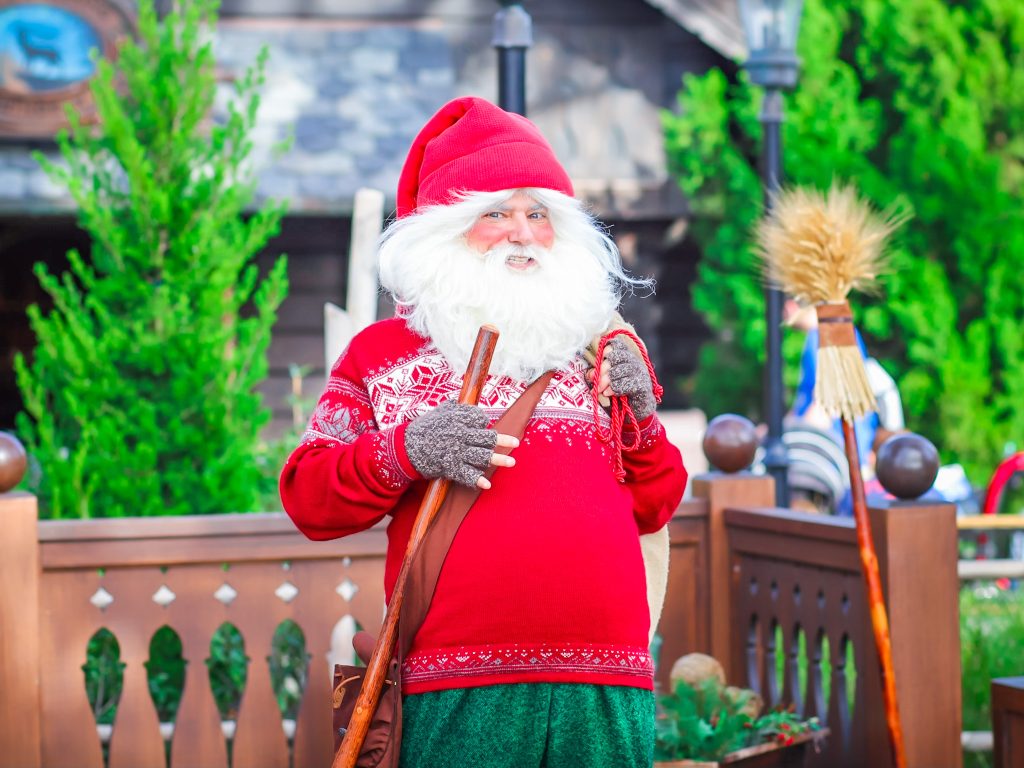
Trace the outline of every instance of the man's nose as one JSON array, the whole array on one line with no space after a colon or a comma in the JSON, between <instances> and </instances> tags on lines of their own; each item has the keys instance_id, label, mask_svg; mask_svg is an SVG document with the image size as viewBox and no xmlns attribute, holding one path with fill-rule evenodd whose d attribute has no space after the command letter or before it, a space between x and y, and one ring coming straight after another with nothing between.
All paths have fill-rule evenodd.
<instances>
[{"instance_id":1,"label":"man's nose","mask_svg":"<svg viewBox=\"0 0 1024 768\"><path fill-rule=\"evenodd\" d=\"M512 228L508 236L508 240L513 243L520 245L532 245L535 241L533 230L526 215L521 213L516 213L512 218Z\"/></svg>"}]
</instances>

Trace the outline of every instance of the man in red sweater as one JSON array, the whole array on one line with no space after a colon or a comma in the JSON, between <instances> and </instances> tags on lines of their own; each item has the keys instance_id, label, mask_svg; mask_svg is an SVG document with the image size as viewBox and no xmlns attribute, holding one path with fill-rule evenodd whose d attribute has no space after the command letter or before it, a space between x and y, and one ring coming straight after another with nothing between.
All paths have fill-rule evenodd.
<instances>
[{"instance_id":1,"label":"man in red sweater","mask_svg":"<svg viewBox=\"0 0 1024 768\"><path fill-rule=\"evenodd\" d=\"M336 363L301 443L285 465L279 486L286 511L309 538L328 539L356 533L389 516L385 589L390 596L426 483L437 476L483 489L450 546L430 609L403 664L403 768L642 768L652 763L654 732L653 665L648 650L649 613L639 535L663 528L681 499L687 477L679 455L655 415L654 385L643 358L618 338L609 343L602 369L595 374L582 352L610 326L622 293L650 284L626 275L614 244L573 197L573 185L534 124L475 97L448 103L426 124L412 146L398 186L398 218L381 239L380 282L398 301L399 315L359 332ZM455 404L477 329L488 322L502 332L478 407ZM549 369L554 373L520 441L488 428L535 379ZM623 428L622 481L617 476L615 450L597 434L612 427L607 412L593 408L594 375L599 393L626 396L638 423ZM514 446L510 456L494 454L495 445ZM488 465L498 467L490 482L482 475Z\"/></svg>"}]
</instances>

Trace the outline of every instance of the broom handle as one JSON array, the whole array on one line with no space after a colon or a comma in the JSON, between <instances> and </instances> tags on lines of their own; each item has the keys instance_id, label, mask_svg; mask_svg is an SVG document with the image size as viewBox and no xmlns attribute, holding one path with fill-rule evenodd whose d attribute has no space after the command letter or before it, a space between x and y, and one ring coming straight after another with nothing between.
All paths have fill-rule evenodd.
<instances>
[{"instance_id":1,"label":"broom handle","mask_svg":"<svg viewBox=\"0 0 1024 768\"><path fill-rule=\"evenodd\" d=\"M371 656L349 724L331 768L354 768L381 696L388 668L398 637L398 625L409 569L417 551L446 496L450 486L449 479L438 478L431 481L421 503L387 609L382 628ZM486 378L499 333L493 326L485 325L480 328L464 378L458 403L476 405Z\"/></svg>"},{"instance_id":2,"label":"broom handle","mask_svg":"<svg viewBox=\"0 0 1024 768\"><path fill-rule=\"evenodd\" d=\"M843 417L842 424L846 455L849 463L853 508L862 568L867 585L870 617L883 678L883 701L889 736L896 768L906 768L906 759L902 729L899 715L889 625L877 557L869 522L863 480L860 467L856 437L852 424Z\"/></svg>"}]
</instances>

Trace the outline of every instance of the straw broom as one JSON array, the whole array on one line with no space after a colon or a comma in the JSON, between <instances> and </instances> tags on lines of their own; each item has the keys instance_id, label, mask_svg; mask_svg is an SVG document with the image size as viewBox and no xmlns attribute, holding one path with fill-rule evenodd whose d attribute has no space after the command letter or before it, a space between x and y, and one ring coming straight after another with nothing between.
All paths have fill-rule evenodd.
<instances>
[{"instance_id":1,"label":"straw broom","mask_svg":"<svg viewBox=\"0 0 1024 768\"><path fill-rule=\"evenodd\" d=\"M857 342L848 297L851 290L871 290L878 275L886 268L883 251L886 239L906 219L902 214L876 214L851 188L833 185L828 194L797 188L778 194L770 213L758 224L757 244L768 283L793 296L802 306L815 305L819 323L819 343L814 399L833 418L841 418L848 461L860 559L867 586L871 621L882 672L885 713L896 768L907 766L898 708L889 627L876 552L869 523L853 421L877 409Z\"/></svg>"}]
</instances>

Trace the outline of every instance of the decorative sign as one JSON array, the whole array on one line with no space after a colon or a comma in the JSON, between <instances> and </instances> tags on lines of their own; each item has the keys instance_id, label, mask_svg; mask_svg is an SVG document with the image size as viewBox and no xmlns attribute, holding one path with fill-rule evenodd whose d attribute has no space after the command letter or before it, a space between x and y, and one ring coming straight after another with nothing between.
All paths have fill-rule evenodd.
<instances>
[{"instance_id":1,"label":"decorative sign","mask_svg":"<svg viewBox=\"0 0 1024 768\"><path fill-rule=\"evenodd\" d=\"M96 71L93 51L106 58L116 58L118 41L133 30L129 13L112 0L57 0L50 2L23 2L0 0L0 137L49 138L65 124L64 103L71 102L87 122L95 114L87 84Z\"/></svg>"}]
</instances>

